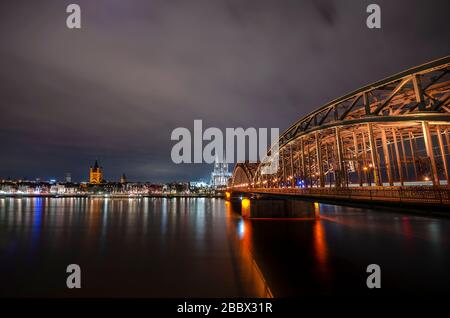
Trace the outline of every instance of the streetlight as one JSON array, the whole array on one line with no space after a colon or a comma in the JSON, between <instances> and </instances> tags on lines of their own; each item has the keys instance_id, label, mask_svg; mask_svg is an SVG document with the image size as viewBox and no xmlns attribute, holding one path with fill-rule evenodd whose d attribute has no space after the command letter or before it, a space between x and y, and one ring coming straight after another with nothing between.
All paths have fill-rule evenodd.
<instances>
[{"instance_id":1,"label":"streetlight","mask_svg":"<svg viewBox=\"0 0 450 318\"><path fill-rule=\"evenodd\" d=\"M364 172L365 172L368 185L371 186L370 169L371 171L372 165L373 164L369 164L369 167L365 166L363 168Z\"/></svg>"}]
</instances>

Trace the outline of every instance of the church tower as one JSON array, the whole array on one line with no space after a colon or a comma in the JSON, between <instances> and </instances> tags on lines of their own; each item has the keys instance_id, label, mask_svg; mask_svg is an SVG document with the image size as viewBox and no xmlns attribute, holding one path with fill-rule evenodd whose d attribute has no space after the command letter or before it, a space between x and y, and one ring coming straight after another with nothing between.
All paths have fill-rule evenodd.
<instances>
[{"instance_id":1,"label":"church tower","mask_svg":"<svg viewBox=\"0 0 450 318\"><path fill-rule=\"evenodd\" d=\"M90 184L98 184L102 183L103 179L103 172L101 166L100 168L96 159L94 166L93 168L91 165L89 175Z\"/></svg>"},{"instance_id":2,"label":"church tower","mask_svg":"<svg viewBox=\"0 0 450 318\"><path fill-rule=\"evenodd\" d=\"M228 180L232 175L232 173L228 172L228 164L222 160L220 162L217 156L214 165L214 169L212 173L211 174L211 180L210 185L214 188L224 187L228 184Z\"/></svg>"}]
</instances>

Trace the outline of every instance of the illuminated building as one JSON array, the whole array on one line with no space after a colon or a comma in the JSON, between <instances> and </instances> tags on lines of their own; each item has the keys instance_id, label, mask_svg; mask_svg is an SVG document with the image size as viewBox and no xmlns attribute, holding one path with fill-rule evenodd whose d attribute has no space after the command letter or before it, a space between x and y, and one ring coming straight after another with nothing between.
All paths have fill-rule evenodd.
<instances>
[{"instance_id":1,"label":"illuminated building","mask_svg":"<svg viewBox=\"0 0 450 318\"><path fill-rule=\"evenodd\" d=\"M211 174L211 186L214 188L222 187L226 187L227 185L228 180L232 175L228 170L228 164L223 162L219 162L217 158L214 164L214 170Z\"/></svg>"},{"instance_id":2,"label":"illuminated building","mask_svg":"<svg viewBox=\"0 0 450 318\"><path fill-rule=\"evenodd\" d=\"M126 177L124 173L123 173L120 179L120 183L123 184L127 183Z\"/></svg>"},{"instance_id":3,"label":"illuminated building","mask_svg":"<svg viewBox=\"0 0 450 318\"><path fill-rule=\"evenodd\" d=\"M89 175L90 184L99 184L103 182L103 171L101 167L100 168L96 159L94 166L93 168L91 165Z\"/></svg>"}]
</instances>

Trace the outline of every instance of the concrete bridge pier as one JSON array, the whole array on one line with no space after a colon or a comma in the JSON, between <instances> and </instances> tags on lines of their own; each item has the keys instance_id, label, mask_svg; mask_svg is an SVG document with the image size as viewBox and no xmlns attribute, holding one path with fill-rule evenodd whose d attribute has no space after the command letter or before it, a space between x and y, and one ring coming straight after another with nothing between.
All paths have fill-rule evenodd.
<instances>
[{"instance_id":1,"label":"concrete bridge pier","mask_svg":"<svg viewBox=\"0 0 450 318\"><path fill-rule=\"evenodd\" d=\"M240 214L245 218L270 218L315 219L320 217L319 204L316 202L292 199L293 198L283 198L267 197L245 194L229 195L229 200L231 203L233 210Z\"/></svg>"}]
</instances>

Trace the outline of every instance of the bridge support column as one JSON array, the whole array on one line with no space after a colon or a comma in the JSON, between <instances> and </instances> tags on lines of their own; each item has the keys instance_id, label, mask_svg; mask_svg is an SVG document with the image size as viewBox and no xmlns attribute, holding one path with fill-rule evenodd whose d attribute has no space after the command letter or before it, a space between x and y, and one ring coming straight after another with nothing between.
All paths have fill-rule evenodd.
<instances>
[{"instance_id":1,"label":"bridge support column","mask_svg":"<svg viewBox=\"0 0 450 318\"><path fill-rule=\"evenodd\" d=\"M295 152L298 156L298 158L296 161L294 158L295 164L295 173L298 178L302 177L301 176L301 158L299 146L300 145L296 144L295 151Z\"/></svg>"},{"instance_id":2,"label":"bridge support column","mask_svg":"<svg viewBox=\"0 0 450 318\"><path fill-rule=\"evenodd\" d=\"M422 121L422 130L424 138L425 147L427 152L427 156L429 157L431 165L432 176L433 185L439 185L439 178L437 170L436 163L433 150L433 145L428 122L424 121Z\"/></svg>"},{"instance_id":3,"label":"bridge support column","mask_svg":"<svg viewBox=\"0 0 450 318\"><path fill-rule=\"evenodd\" d=\"M444 170L445 172L445 176L447 180L447 185L450 185L450 178L445 154L445 150L443 141L441 133L441 130L439 126L436 126L436 131L438 139L441 154Z\"/></svg>"},{"instance_id":4,"label":"bridge support column","mask_svg":"<svg viewBox=\"0 0 450 318\"><path fill-rule=\"evenodd\" d=\"M381 180L381 176L379 172L379 165L376 146L376 142L374 136L372 123L367 123L368 129L369 143L371 151L371 159L373 167L373 169L374 181L377 186L381 186L382 184Z\"/></svg>"},{"instance_id":5,"label":"bridge support column","mask_svg":"<svg viewBox=\"0 0 450 318\"><path fill-rule=\"evenodd\" d=\"M308 141L306 148L307 154L307 158L308 172L307 170L308 176L308 184L310 188L312 187L312 183L311 162L310 149L310 145Z\"/></svg>"},{"instance_id":6,"label":"bridge support column","mask_svg":"<svg viewBox=\"0 0 450 318\"><path fill-rule=\"evenodd\" d=\"M320 214L316 214L316 210L315 206L317 203L309 202L311 201L298 200L290 198L265 198L263 197L256 199L249 197L244 197L243 199L236 202L232 202L232 208L244 218L297 218L314 219L320 217Z\"/></svg>"},{"instance_id":7,"label":"bridge support column","mask_svg":"<svg viewBox=\"0 0 450 318\"><path fill-rule=\"evenodd\" d=\"M325 185L323 171L323 166L321 149L321 145L319 133L316 131L315 135L316 149L316 157L318 168L319 179L319 183L320 187L324 187Z\"/></svg>"},{"instance_id":8,"label":"bridge support column","mask_svg":"<svg viewBox=\"0 0 450 318\"><path fill-rule=\"evenodd\" d=\"M304 150L304 141L302 136L300 140L301 152L301 157L302 175L302 180L305 187L306 187L306 169L305 165Z\"/></svg>"},{"instance_id":9,"label":"bridge support column","mask_svg":"<svg viewBox=\"0 0 450 318\"><path fill-rule=\"evenodd\" d=\"M358 145L357 136L355 131L352 132L353 137L354 149L354 154L357 172L358 174L358 181L360 186L362 186L363 183L362 178L362 174L361 165L358 154L359 148L358 150Z\"/></svg>"},{"instance_id":10,"label":"bridge support column","mask_svg":"<svg viewBox=\"0 0 450 318\"><path fill-rule=\"evenodd\" d=\"M293 157L293 153L292 144L290 144L290 161L291 173L290 177L291 187L293 188L295 187L294 176L294 170Z\"/></svg>"},{"instance_id":11,"label":"bridge support column","mask_svg":"<svg viewBox=\"0 0 450 318\"><path fill-rule=\"evenodd\" d=\"M386 133L384 128L381 128L381 134L383 151L384 157L385 167L388 179L389 185L393 186L393 182L391 164L390 159L388 146L387 142Z\"/></svg>"},{"instance_id":12,"label":"bridge support column","mask_svg":"<svg viewBox=\"0 0 450 318\"><path fill-rule=\"evenodd\" d=\"M409 132L410 146L411 156L413 164L415 179L415 181L419 181L417 169L415 155L414 138L414 136L412 132Z\"/></svg>"},{"instance_id":13,"label":"bridge support column","mask_svg":"<svg viewBox=\"0 0 450 318\"><path fill-rule=\"evenodd\" d=\"M362 158L363 156L362 169L363 169L365 178L368 185L369 187L371 184L369 181L369 177L370 171L368 171L367 162L367 145L364 131L362 131Z\"/></svg>"},{"instance_id":14,"label":"bridge support column","mask_svg":"<svg viewBox=\"0 0 450 318\"><path fill-rule=\"evenodd\" d=\"M341 187L344 183L345 182L344 175L345 172L343 159L342 142L339 127L335 127L335 137L336 145L338 160L339 173L336 179L336 185L337 187Z\"/></svg>"},{"instance_id":15,"label":"bridge support column","mask_svg":"<svg viewBox=\"0 0 450 318\"><path fill-rule=\"evenodd\" d=\"M286 184L286 175L284 155L284 151L282 150L280 150L281 167L282 171L282 175L283 183Z\"/></svg>"},{"instance_id":16,"label":"bridge support column","mask_svg":"<svg viewBox=\"0 0 450 318\"><path fill-rule=\"evenodd\" d=\"M391 162L392 178L394 183L397 181L395 180L399 180L399 174L397 170L396 160L395 153L395 149L393 141L389 141L388 148L389 152L390 164ZM389 137L387 137L388 139L389 140Z\"/></svg>"},{"instance_id":17,"label":"bridge support column","mask_svg":"<svg viewBox=\"0 0 450 318\"><path fill-rule=\"evenodd\" d=\"M404 140L403 134L399 130L401 146L402 150L403 158L403 164L405 168L406 176L406 180L409 180L409 172L407 160L406 153L405 145Z\"/></svg>"},{"instance_id":18,"label":"bridge support column","mask_svg":"<svg viewBox=\"0 0 450 318\"><path fill-rule=\"evenodd\" d=\"M393 127L392 131L393 135L394 146L396 157L398 172L401 185L403 186L404 184L402 164L399 150L397 140L396 131Z\"/></svg>"},{"instance_id":19,"label":"bridge support column","mask_svg":"<svg viewBox=\"0 0 450 318\"><path fill-rule=\"evenodd\" d=\"M447 127L444 131L444 133L445 137L448 150L448 153L450 157L450 139L448 129Z\"/></svg>"},{"instance_id":20,"label":"bridge support column","mask_svg":"<svg viewBox=\"0 0 450 318\"><path fill-rule=\"evenodd\" d=\"M446 142L446 143L448 150L449 161L447 161L448 165L450 162L450 140L449 133L447 128L444 129L444 134ZM448 158L444 158L445 161ZM448 184L449 185L450 187L450 184Z\"/></svg>"},{"instance_id":21,"label":"bridge support column","mask_svg":"<svg viewBox=\"0 0 450 318\"><path fill-rule=\"evenodd\" d=\"M326 183L326 178L328 177L329 188L330 187L331 189L331 181L330 166L329 146L327 142L325 145L325 151L326 161L328 172L327 170L326 177L324 173L324 179Z\"/></svg>"}]
</instances>

